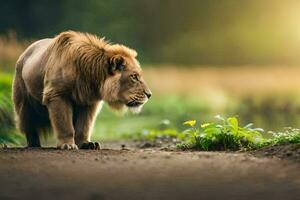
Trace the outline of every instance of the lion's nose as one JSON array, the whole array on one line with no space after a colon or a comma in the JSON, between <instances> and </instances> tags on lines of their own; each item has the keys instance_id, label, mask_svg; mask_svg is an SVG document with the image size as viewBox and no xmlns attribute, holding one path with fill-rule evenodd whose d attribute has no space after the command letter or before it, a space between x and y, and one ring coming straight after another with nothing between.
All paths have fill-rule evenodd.
<instances>
[{"instance_id":1,"label":"lion's nose","mask_svg":"<svg viewBox=\"0 0 300 200\"><path fill-rule=\"evenodd\" d=\"M145 91L145 95L146 95L148 99L152 96L152 92L149 90L147 91Z\"/></svg>"}]
</instances>

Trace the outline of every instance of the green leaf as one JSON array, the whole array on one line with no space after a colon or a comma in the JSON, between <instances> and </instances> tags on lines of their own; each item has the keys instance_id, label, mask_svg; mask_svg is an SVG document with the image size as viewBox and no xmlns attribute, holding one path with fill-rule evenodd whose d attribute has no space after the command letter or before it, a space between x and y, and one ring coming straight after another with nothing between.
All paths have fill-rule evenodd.
<instances>
[{"instance_id":1,"label":"green leaf","mask_svg":"<svg viewBox=\"0 0 300 200\"><path fill-rule=\"evenodd\" d=\"M245 126L243 127L247 129L252 127L253 125L253 123L250 123Z\"/></svg>"},{"instance_id":2,"label":"green leaf","mask_svg":"<svg viewBox=\"0 0 300 200\"><path fill-rule=\"evenodd\" d=\"M239 127L238 126L238 121L236 117L231 117L227 119L228 124L231 126L234 132L237 132Z\"/></svg>"},{"instance_id":3,"label":"green leaf","mask_svg":"<svg viewBox=\"0 0 300 200\"><path fill-rule=\"evenodd\" d=\"M264 132L264 129L260 128L255 128L251 130L262 132Z\"/></svg>"},{"instance_id":4,"label":"green leaf","mask_svg":"<svg viewBox=\"0 0 300 200\"><path fill-rule=\"evenodd\" d=\"M212 127L213 128L208 128L204 130L205 133L210 134L220 134L221 132L222 131L218 128Z\"/></svg>"}]
</instances>

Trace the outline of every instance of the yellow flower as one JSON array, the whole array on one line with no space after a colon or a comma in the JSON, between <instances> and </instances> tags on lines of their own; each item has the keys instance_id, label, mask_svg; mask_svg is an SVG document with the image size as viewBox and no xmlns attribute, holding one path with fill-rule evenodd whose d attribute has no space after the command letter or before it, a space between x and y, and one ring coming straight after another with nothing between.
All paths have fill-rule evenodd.
<instances>
[{"instance_id":1,"label":"yellow flower","mask_svg":"<svg viewBox=\"0 0 300 200\"><path fill-rule=\"evenodd\" d=\"M186 121L182 124L186 125L190 125L188 126L194 127L196 123L196 120L188 120L190 121Z\"/></svg>"},{"instance_id":2,"label":"yellow flower","mask_svg":"<svg viewBox=\"0 0 300 200\"><path fill-rule=\"evenodd\" d=\"M204 128L210 125L210 123L204 123L206 124L202 124L201 127L202 128Z\"/></svg>"}]
</instances>

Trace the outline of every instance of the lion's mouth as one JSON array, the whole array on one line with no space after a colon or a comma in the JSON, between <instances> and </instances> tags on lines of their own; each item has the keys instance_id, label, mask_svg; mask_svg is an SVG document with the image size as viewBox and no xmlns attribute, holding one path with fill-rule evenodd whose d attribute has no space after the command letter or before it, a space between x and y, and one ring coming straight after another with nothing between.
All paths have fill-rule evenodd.
<instances>
[{"instance_id":1,"label":"lion's mouth","mask_svg":"<svg viewBox=\"0 0 300 200\"><path fill-rule=\"evenodd\" d=\"M128 103L127 102L126 106L131 107L136 107L140 106L144 104L143 102L136 101L132 101Z\"/></svg>"}]
</instances>

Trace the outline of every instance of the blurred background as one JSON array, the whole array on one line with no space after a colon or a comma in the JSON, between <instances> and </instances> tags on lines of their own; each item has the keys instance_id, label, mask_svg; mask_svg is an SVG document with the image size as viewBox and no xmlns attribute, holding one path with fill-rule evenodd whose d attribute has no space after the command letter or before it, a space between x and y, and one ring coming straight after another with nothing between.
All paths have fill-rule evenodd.
<instances>
[{"instance_id":1,"label":"blurred background","mask_svg":"<svg viewBox=\"0 0 300 200\"><path fill-rule=\"evenodd\" d=\"M172 0L129 0L125 1L119 0L102 1L94 0L2 0L0 8L0 134L15 132L11 99L11 84L15 63L18 57L31 42L41 38L52 37L63 31L72 30L92 33L104 37L114 43L122 43L138 51L138 57L144 70L144 75L154 95L139 116L128 114L121 116L111 111L105 106L97 119L94 135L95 139L113 139L143 132L143 130L165 126L182 129L182 121L195 118L201 122L212 119L217 113L224 116L237 115L243 124L251 122L267 130L280 130L284 127L299 127L300 123L300 78L300 57L298 53L300 49L300 1L294 0Z\"/></svg>"}]
</instances>

